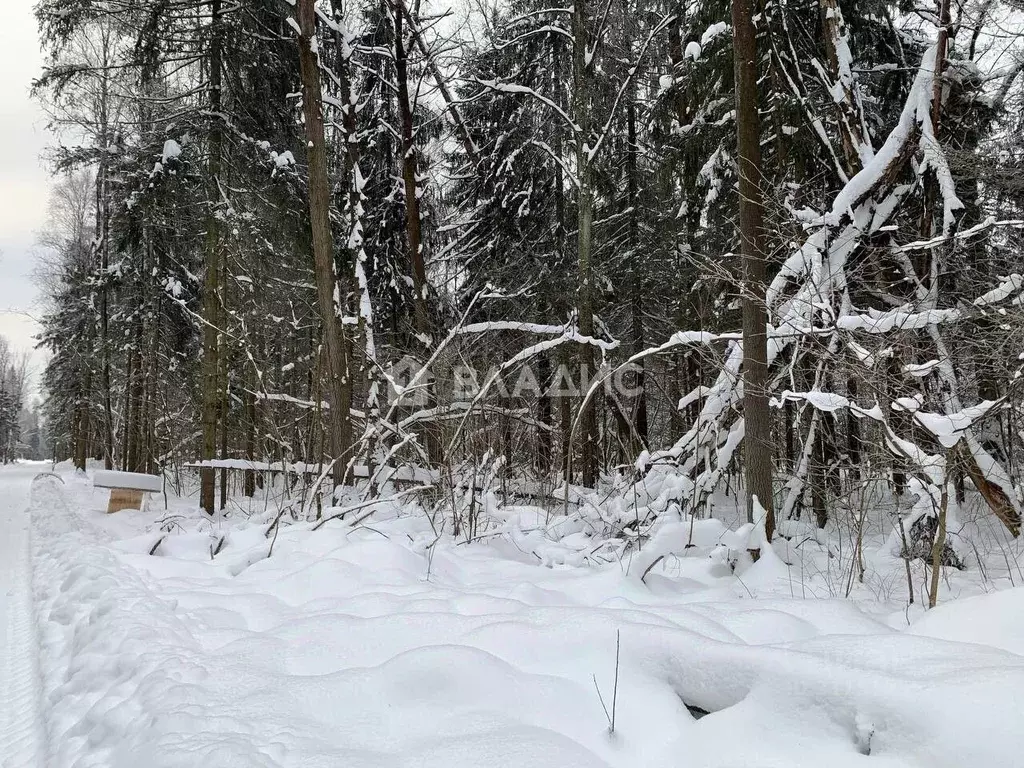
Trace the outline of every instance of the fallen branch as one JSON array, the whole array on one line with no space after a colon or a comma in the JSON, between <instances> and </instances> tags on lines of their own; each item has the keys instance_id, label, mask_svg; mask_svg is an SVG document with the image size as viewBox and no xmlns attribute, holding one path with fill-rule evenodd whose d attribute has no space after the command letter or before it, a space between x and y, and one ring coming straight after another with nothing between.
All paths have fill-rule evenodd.
<instances>
[{"instance_id":1,"label":"fallen branch","mask_svg":"<svg viewBox=\"0 0 1024 768\"><path fill-rule=\"evenodd\" d=\"M364 502L344 508L337 513L323 519L315 525L311 530L317 530L330 521L344 518L345 515L353 511L389 502L413 493L429 489L435 487L432 485L421 485L395 494L384 498ZM369 517L369 513L357 520L353 525Z\"/></svg>"}]
</instances>

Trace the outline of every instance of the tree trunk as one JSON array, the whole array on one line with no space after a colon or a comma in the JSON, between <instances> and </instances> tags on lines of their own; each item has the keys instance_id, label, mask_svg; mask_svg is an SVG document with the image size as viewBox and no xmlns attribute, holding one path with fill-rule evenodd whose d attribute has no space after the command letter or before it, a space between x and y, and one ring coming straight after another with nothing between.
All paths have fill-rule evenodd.
<instances>
[{"instance_id":1,"label":"tree trunk","mask_svg":"<svg viewBox=\"0 0 1024 768\"><path fill-rule=\"evenodd\" d=\"M578 184L577 230L578 293L577 300L578 325L581 336L594 337L592 226L594 203L593 168L589 144L591 137L592 110L587 56L589 41L586 19L586 0L574 0L572 21L573 45L573 118L579 130L576 136L576 168ZM592 488L597 482L599 452L596 405L591 401L580 414L581 426L581 465L582 485ZM580 346L580 368L581 384L589 381L594 371L593 347L588 343Z\"/></svg>"},{"instance_id":2,"label":"tree trunk","mask_svg":"<svg viewBox=\"0 0 1024 768\"><path fill-rule=\"evenodd\" d=\"M219 455L221 459L228 459L229 425L230 402L229 395L229 371L231 363L231 346L226 337L222 341L219 352L219 372L218 376L220 435ZM219 308L220 312L218 325L222 329L226 329L229 314L227 308L229 300L228 293L229 277L227 256L221 259L220 297ZM219 506L220 510L226 508L229 489L229 477L227 467L220 469Z\"/></svg>"},{"instance_id":3,"label":"tree trunk","mask_svg":"<svg viewBox=\"0 0 1024 768\"><path fill-rule=\"evenodd\" d=\"M113 48L110 29L104 28L99 33L96 41L103 66L97 73L99 80L96 105L96 130L95 141L98 152L98 160L95 181L95 265L99 270L99 329L100 385L102 396L103 418L103 432L100 444L105 469L113 469L114 425L111 386L111 361L109 335L109 314L110 292L109 281L110 227L110 155L108 151L112 137L110 127L110 67L113 62Z\"/></svg>"},{"instance_id":4,"label":"tree trunk","mask_svg":"<svg viewBox=\"0 0 1024 768\"><path fill-rule=\"evenodd\" d=\"M565 185L563 166L557 162L554 167L554 246L556 263L561 263L567 249L566 223L567 219ZM560 467L565 484L571 483L573 449L571 436L571 402L567 396L559 396L557 400L559 426L560 454ZM562 97L562 40L556 36L552 41L551 52L551 84L553 97L560 104L564 104ZM565 155L565 136L563 123L555 119L552 126L552 139L555 152L560 158ZM557 367L568 367L571 358L563 352L556 353L554 360ZM568 308L556 294L556 309L564 313ZM549 391L555 380L553 375L550 383L545 384Z\"/></svg>"},{"instance_id":5,"label":"tree trunk","mask_svg":"<svg viewBox=\"0 0 1024 768\"><path fill-rule=\"evenodd\" d=\"M162 291L151 290L152 321L150 331L148 358L149 362L146 389L146 412L145 421L146 429L145 452L145 473L157 473L158 468L157 461L156 425L158 388L160 378L159 358L162 309ZM158 269L163 270L162 257L157 256Z\"/></svg>"},{"instance_id":6,"label":"tree trunk","mask_svg":"<svg viewBox=\"0 0 1024 768\"><path fill-rule=\"evenodd\" d=\"M851 477L859 480L863 478L865 474L862 467L863 455L863 441L861 430L860 420L853 414L852 410L848 410L846 419L847 435L847 451ZM857 378L850 376L847 384L848 396L851 402L856 402L858 391Z\"/></svg>"},{"instance_id":7,"label":"tree trunk","mask_svg":"<svg viewBox=\"0 0 1024 768\"><path fill-rule=\"evenodd\" d=\"M535 459L535 469L540 476L546 476L551 472L552 450L552 420L553 414L552 399L547 392L551 383L551 368L550 359L546 353L542 353L537 359L537 376L541 391L538 400L538 406L537 449ZM544 311L545 304L541 303L539 314Z\"/></svg>"},{"instance_id":8,"label":"tree trunk","mask_svg":"<svg viewBox=\"0 0 1024 768\"><path fill-rule=\"evenodd\" d=\"M106 77L102 77L102 110L100 138L101 148L100 160L96 181L96 212L100 269L101 270L100 317L101 384L103 391L104 425L104 468L110 470L113 465L113 415L111 389L111 373L109 331L109 216L108 155L106 151L107 133L105 113L106 101Z\"/></svg>"},{"instance_id":9,"label":"tree trunk","mask_svg":"<svg viewBox=\"0 0 1024 768\"><path fill-rule=\"evenodd\" d=\"M206 242L206 271L203 290L202 317L203 321L202 402L202 459L206 462L216 457L218 417L220 408L219 383L219 330L217 325L219 317L220 245L219 222L216 215L220 196L219 176L221 172L223 137L218 115L221 110L221 78L223 35L221 0L210 0L211 30L209 56L209 107L212 114L208 145L208 204ZM215 470L209 466L200 469L200 506L210 515L215 514Z\"/></svg>"},{"instance_id":10,"label":"tree trunk","mask_svg":"<svg viewBox=\"0 0 1024 768\"><path fill-rule=\"evenodd\" d=\"M418 179L418 156L414 137L413 106L408 87L408 52L405 45L403 20L407 12L403 0L393 0L395 43L396 85L401 126L402 150L402 173L404 188L406 242L413 286L414 328L420 344L430 345L430 327L427 298L427 284ZM436 423L427 423L424 429L425 446L429 460L434 464L440 460L440 435ZM431 387L428 391L427 408L436 405L436 396Z\"/></svg>"},{"instance_id":11,"label":"tree trunk","mask_svg":"<svg viewBox=\"0 0 1024 768\"><path fill-rule=\"evenodd\" d=\"M404 188L406 242L414 293L414 327L423 344L428 344L429 328L427 308L425 265L422 238L422 227L417 178L417 155L414 139L413 110L408 87L408 58L404 40L403 18L405 14L404 0L394 0L395 56L398 102L401 124L402 152L402 173Z\"/></svg>"},{"instance_id":12,"label":"tree trunk","mask_svg":"<svg viewBox=\"0 0 1024 768\"><path fill-rule=\"evenodd\" d=\"M636 87L631 89L631 99L627 109L627 133L628 147L626 160L628 204L633 209L629 217L628 231L631 254L629 259L631 283L631 350L634 355L642 351L645 346L644 302L643 270L640 261L641 249L639 235L639 191L637 157L639 153L636 114ZM637 392L633 421L634 433L641 444L635 447L636 453L647 447L648 437L647 399L645 389L645 363L642 359L638 364L633 384Z\"/></svg>"},{"instance_id":13,"label":"tree trunk","mask_svg":"<svg viewBox=\"0 0 1024 768\"><path fill-rule=\"evenodd\" d=\"M742 266L743 346L743 410L745 423L744 458L748 521L755 522L755 500L765 512L765 529L768 542L774 533L772 498L773 447L767 388L768 380L765 292L766 268L764 247L762 185L757 84L758 78L758 59L754 18L757 9L751 0L733 0L732 15L733 26L739 180L739 220Z\"/></svg>"},{"instance_id":14,"label":"tree trunk","mask_svg":"<svg viewBox=\"0 0 1024 768\"><path fill-rule=\"evenodd\" d=\"M373 312L365 268L366 258L363 240L362 212L364 208L364 193L359 169L360 153L356 108L357 98L352 86L352 41L347 39L343 3L338 3L334 13L338 25L335 35L337 52L335 63L339 102L343 105L340 141L342 148L342 179L339 186L343 194L339 204L346 214L343 219L347 230L344 250L347 255L343 266L355 276L355 289L358 293L358 331L361 336L363 353L359 366L359 381L365 392L366 425L368 429L375 428L379 421L379 375L376 364L376 349ZM371 478L376 441L372 438L366 441L364 455ZM353 355L350 339L346 338L346 349L350 362Z\"/></svg>"},{"instance_id":15,"label":"tree trunk","mask_svg":"<svg viewBox=\"0 0 1024 768\"><path fill-rule=\"evenodd\" d=\"M244 396L245 410L245 459L251 462L255 460L256 434L256 402L255 395L247 388ZM255 472L250 469L246 469L243 476L243 494L247 497L254 497L256 485L255 478Z\"/></svg>"},{"instance_id":16,"label":"tree trunk","mask_svg":"<svg viewBox=\"0 0 1024 768\"><path fill-rule=\"evenodd\" d=\"M334 248L330 217L331 200L328 175L318 57L313 45L316 33L315 0L297 0L297 13L299 29L299 49L309 172L309 207L317 297L327 361L328 397L330 407L331 443L333 457L336 461L333 471L335 484L343 483L346 466L345 459L351 448L351 381L346 346L335 297L344 296L344 286L339 284L334 261Z\"/></svg>"},{"instance_id":17,"label":"tree trunk","mask_svg":"<svg viewBox=\"0 0 1024 768\"><path fill-rule=\"evenodd\" d=\"M91 377L91 368L86 360L84 373L82 377L80 394L76 404L76 417L77 431L74 437L74 466L80 471L85 472L89 448L90 418Z\"/></svg>"},{"instance_id":18,"label":"tree trunk","mask_svg":"<svg viewBox=\"0 0 1024 768\"><path fill-rule=\"evenodd\" d=\"M133 347L129 352L127 365L125 386L124 431L124 441L122 471L134 472L137 459L137 427L136 423L137 409L137 384L139 364L139 356L137 350ZM137 336L138 329L134 326L133 333Z\"/></svg>"}]
</instances>

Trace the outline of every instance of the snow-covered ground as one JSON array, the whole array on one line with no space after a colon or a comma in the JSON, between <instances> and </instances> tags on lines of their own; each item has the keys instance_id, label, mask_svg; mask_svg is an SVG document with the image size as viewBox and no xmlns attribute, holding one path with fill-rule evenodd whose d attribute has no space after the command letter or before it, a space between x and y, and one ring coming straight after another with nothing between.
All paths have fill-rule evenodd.
<instances>
[{"instance_id":1,"label":"snow-covered ground","mask_svg":"<svg viewBox=\"0 0 1024 768\"><path fill-rule=\"evenodd\" d=\"M44 740L40 707L41 686L32 599L31 536L28 513L31 481L45 467L36 463L3 467L0 471L0 626L3 630L0 636L0 764L5 768L32 768L43 765Z\"/></svg>"},{"instance_id":2,"label":"snow-covered ground","mask_svg":"<svg viewBox=\"0 0 1024 768\"><path fill-rule=\"evenodd\" d=\"M549 537L535 509L513 509L479 542L468 544L435 534L426 516L383 507L361 522L293 523L266 537L271 508L231 522L201 520L187 500L156 501L149 511L104 515L105 493L67 472L34 482L31 504L35 594L46 739L52 766L177 767L518 768L747 766L1020 767L1018 706L1024 689L1024 588L984 592L1011 582L976 569L948 575L936 610L906 609L903 561L884 552L882 531L866 556L868 577L847 592L839 566L830 576L828 562L847 562L833 544L798 538L736 572L717 544L733 535L714 520L695 525L695 547L660 561L641 582L651 554L607 564L543 565L559 559L535 554ZM0 503L17 509L35 467L0 469ZM4 528L23 518L8 510ZM1010 552L1005 572L1020 561Z\"/></svg>"}]
</instances>

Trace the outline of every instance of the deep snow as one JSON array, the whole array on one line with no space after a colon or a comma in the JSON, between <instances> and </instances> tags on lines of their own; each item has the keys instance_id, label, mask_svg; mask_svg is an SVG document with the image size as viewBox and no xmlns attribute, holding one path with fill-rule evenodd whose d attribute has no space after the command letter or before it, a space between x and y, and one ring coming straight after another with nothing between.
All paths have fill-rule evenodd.
<instances>
[{"instance_id":1,"label":"deep snow","mask_svg":"<svg viewBox=\"0 0 1024 768\"><path fill-rule=\"evenodd\" d=\"M473 768L529 765L533 768L703 766L1019 767L1018 704L1024 684L1024 588L949 601L950 578L941 607L922 615L895 611L897 601L806 597L784 560L769 555L737 576L704 542L684 556L665 559L643 582L628 564L545 567L531 549L530 509L504 510L505 523L481 543L465 544L435 535L425 517L384 509L354 528L339 520L313 532L305 522L282 527L269 560L265 514L235 523L201 521L182 500L167 513L155 502L145 511L104 515L105 496L84 478L65 473L64 482L40 479L32 496L36 607L40 634L46 730L53 766L169 767L302 766ZM620 642L614 735L603 710L613 707L617 636ZM14 478L26 478L22 469L0 471L0 494ZM712 521L697 534L713 538Z\"/></svg>"}]
</instances>

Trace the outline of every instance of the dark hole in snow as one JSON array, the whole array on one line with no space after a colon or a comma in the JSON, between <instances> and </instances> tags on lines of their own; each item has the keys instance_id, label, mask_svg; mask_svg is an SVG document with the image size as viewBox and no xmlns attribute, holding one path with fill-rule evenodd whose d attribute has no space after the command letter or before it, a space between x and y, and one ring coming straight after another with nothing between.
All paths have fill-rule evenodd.
<instances>
[{"instance_id":1,"label":"dark hole in snow","mask_svg":"<svg viewBox=\"0 0 1024 768\"><path fill-rule=\"evenodd\" d=\"M709 711L695 705L688 704L684 700L683 704L695 720L699 720L708 715L711 714Z\"/></svg>"},{"instance_id":2,"label":"dark hole in snow","mask_svg":"<svg viewBox=\"0 0 1024 768\"><path fill-rule=\"evenodd\" d=\"M859 753L866 756L871 756L871 742L875 732L873 725L859 719L856 725L855 740L856 746Z\"/></svg>"}]
</instances>

